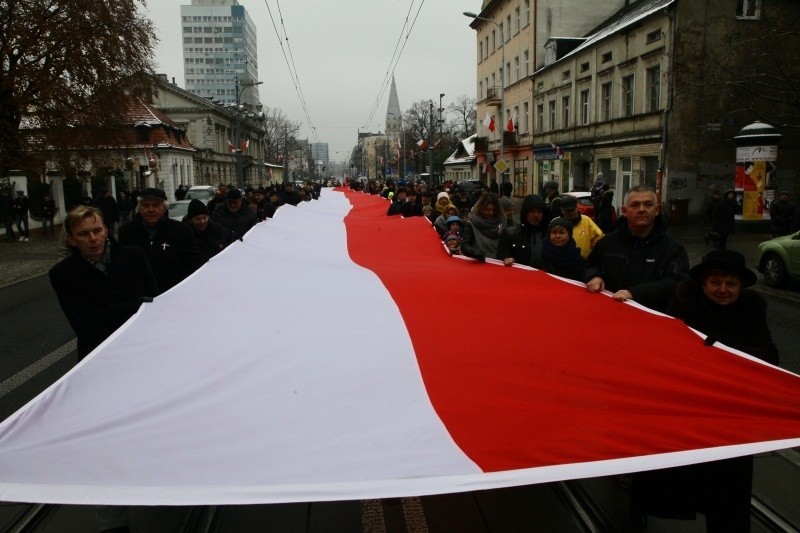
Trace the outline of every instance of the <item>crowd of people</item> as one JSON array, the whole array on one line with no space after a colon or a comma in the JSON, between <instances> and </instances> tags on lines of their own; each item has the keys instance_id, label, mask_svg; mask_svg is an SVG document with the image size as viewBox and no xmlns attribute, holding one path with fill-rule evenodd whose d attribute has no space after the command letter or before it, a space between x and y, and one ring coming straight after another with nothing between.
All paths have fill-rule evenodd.
<instances>
[{"instance_id":1,"label":"crowd of people","mask_svg":"<svg viewBox=\"0 0 800 533\"><path fill-rule=\"evenodd\" d=\"M521 264L584 283L588 292L608 291L614 301L631 301L677 318L707 336L703 342L708 346L721 343L776 365L780 362L766 319L766 299L751 288L757 277L746 265L744 255L726 248L723 236L717 249L708 253L700 263L690 268L687 250L667 233L655 192L650 186L635 186L626 192L618 217L608 213L615 192L602 184L592 193L596 217L602 217L602 229L592 219L579 213L573 196L559 194L557 182L545 182L542 193L524 197L517 219L488 188L481 188L465 202L463 192L427 191L424 185L403 186L384 196L392 200L386 215L428 216L450 254L462 254L482 262L492 257L507 266ZM697 513L705 514L708 531L749 531L753 462L752 456L690 466L633 474L631 485L631 516L637 525L644 526L648 515L676 519L695 519ZM721 221L729 216L722 201L716 211L721 220L715 225L720 234L733 232Z\"/></svg>"}]
</instances>

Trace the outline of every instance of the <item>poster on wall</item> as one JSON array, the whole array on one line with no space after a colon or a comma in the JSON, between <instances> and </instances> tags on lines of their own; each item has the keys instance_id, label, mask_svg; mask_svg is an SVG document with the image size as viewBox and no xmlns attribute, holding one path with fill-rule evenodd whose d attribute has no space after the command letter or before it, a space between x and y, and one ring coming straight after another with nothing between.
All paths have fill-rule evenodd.
<instances>
[{"instance_id":1,"label":"poster on wall","mask_svg":"<svg viewBox=\"0 0 800 533\"><path fill-rule=\"evenodd\" d=\"M736 217L745 220L763 220L769 218L768 207L770 199L774 197L774 183L776 172L777 146L737 147L737 162L735 180L737 199L741 198L742 212Z\"/></svg>"}]
</instances>

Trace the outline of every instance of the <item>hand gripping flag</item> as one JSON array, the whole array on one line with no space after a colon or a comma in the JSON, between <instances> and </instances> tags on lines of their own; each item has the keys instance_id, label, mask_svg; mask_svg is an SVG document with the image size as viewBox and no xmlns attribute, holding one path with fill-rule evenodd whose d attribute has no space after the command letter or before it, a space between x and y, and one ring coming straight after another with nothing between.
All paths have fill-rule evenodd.
<instances>
[{"instance_id":1,"label":"hand gripping flag","mask_svg":"<svg viewBox=\"0 0 800 533\"><path fill-rule=\"evenodd\" d=\"M278 210L276 217L258 225L180 284L148 304L59 381L0 424L0 501L133 505L210 505L377 498L467 491L654 469L800 446L800 377L736 352L703 345L703 339L678 320L646 311L535 270L449 256L424 217L386 217L387 201L373 195L325 189L320 200ZM459 308L476 311L464 316L464 337L454 338L450 329L442 327L442 309L418 297L441 288L441 279L454 279L477 290L460 292ZM219 309L206 306L207 301L236 301L237 318L221 336ZM486 308L486 294L502 295L509 306L527 311L509 314ZM513 334L547 318L550 331L537 339ZM221 277L248 281L240 284L216 284ZM302 283L274 282L302 278ZM563 314L569 321L549 320Z\"/></svg>"}]
</instances>

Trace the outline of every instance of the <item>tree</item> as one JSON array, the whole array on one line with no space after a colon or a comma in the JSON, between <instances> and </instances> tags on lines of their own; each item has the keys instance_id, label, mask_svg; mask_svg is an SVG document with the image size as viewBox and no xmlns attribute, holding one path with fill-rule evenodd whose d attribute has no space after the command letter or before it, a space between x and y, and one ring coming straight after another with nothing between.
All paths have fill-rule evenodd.
<instances>
[{"instance_id":1,"label":"tree","mask_svg":"<svg viewBox=\"0 0 800 533\"><path fill-rule=\"evenodd\" d=\"M454 102L448 106L448 111L450 111L455 115L455 119L447 125L450 132L454 136L459 140L466 138L476 133L476 100L466 95L462 95Z\"/></svg>"},{"instance_id":2,"label":"tree","mask_svg":"<svg viewBox=\"0 0 800 533\"><path fill-rule=\"evenodd\" d=\"M265 160L275 162L287 153L293 151L295 143L294 139L300 131L300 123L289 120L280 108L266 108L264 111L264 135L266 147Z\"/></svg>"},{"instance_id":3,"label":"tree","mask_svg":"<svg viewBox=\"0 0 800 533\"><path fill-rule=\"evenodd\" d=\"M127 106L123 105L125 94L147 98L153 85L151 60L156 40L152 22L138 13L137 7L145 5L145 0L0 0L0 167L0 176L5 176L11 168L32 169L40 165L45 152L59 151L66 162L69 152L81 147L102 144L108 145L120 127Z\"/></svg>"}]
</instances>

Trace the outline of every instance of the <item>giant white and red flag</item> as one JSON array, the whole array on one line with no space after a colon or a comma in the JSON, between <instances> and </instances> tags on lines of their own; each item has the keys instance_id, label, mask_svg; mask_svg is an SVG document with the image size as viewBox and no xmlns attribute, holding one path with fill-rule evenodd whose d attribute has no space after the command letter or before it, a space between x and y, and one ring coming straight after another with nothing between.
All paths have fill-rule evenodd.
<instances>
[{"instance_id":1,"label":"giant white and red flag","mask_svg":"<svg viewBox=\"0 0 800 533\"><path fill-rule=\"evenodd\" d=\"M457 492L637 471L719 459L800 445L800 377L721 347L709 347L682 322L588 292L581 286L532 269L503 267L450 257L424 218L386 217L386 201L366 194L326 190L319 201L283 206L274 218L260 224L179 285L148 304L70 372L0 425L0 501L150 505L232 504L355 499ZM457 295L448 292L456 279Z\"/></svg>"}]
</instances>

